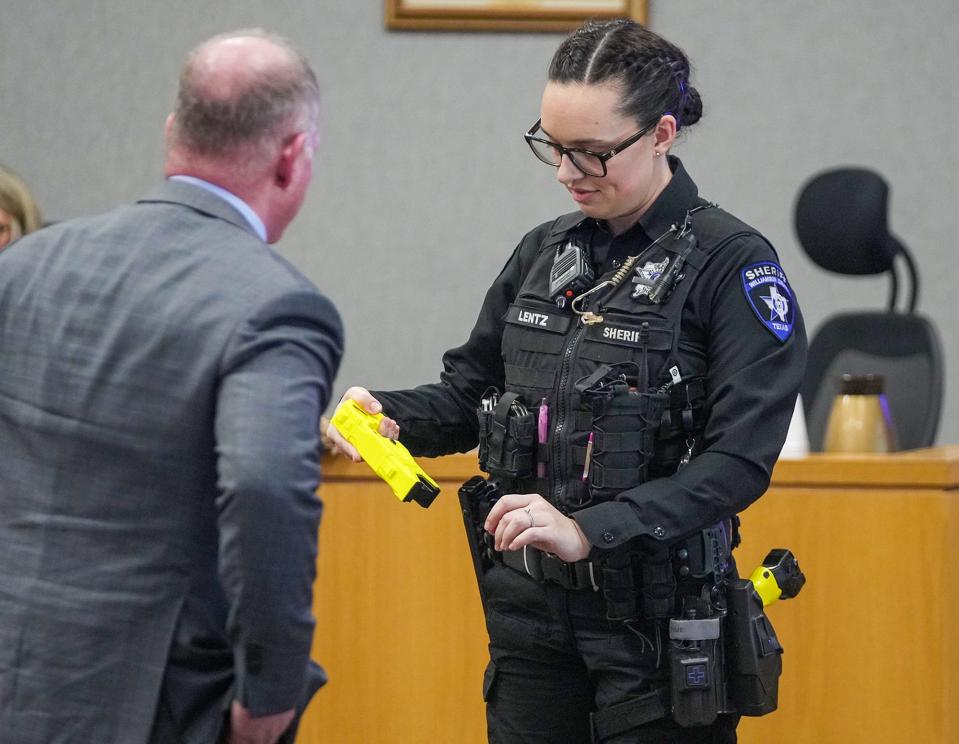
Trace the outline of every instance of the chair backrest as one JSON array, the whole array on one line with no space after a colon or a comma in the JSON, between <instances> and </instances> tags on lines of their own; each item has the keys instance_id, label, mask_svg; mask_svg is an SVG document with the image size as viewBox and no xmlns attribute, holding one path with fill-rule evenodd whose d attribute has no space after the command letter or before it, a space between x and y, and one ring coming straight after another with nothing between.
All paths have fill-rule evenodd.
<instances>
[{"instance_id":1,"label":"chair backrest","mask_svg":"<svg viewBox=\"0 0 959 744\"><path fill-rule=\"evenodd\" d=\"M801 389L811 450L821 452L831 405L839 389L839 381L843 373L860 374L875 373L884 376L886 393L900 449L912 449L931 446L934 442L940 418L943 392L943 364L941 348L936 331L928 319L920 315L883 312L864 312L837 315L825 322L810 343L806 374Z\"/></svg>"},{"instance_id":2,"label":"chair backrest","mask_svg":"<svg viewBox=\"0 0 959 744\"><path fill-rule=\"evenodd\" d=\"M822 172L809 180L801 189L794 209L794 224L802 247L815 263L832 272L849 275L873 275L889 271L902 245L889 231L887 221L889 188L884 179L873 171L861 168L840 168Z\"/></svg>"}]
</instances>

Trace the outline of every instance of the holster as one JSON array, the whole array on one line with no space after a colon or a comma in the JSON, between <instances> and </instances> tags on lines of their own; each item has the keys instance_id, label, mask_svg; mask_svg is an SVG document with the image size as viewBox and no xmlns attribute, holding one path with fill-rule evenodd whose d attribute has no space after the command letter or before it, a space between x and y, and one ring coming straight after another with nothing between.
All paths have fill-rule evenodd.
<instances>
[{"instance_id":1,"label":"holster","mask_svg":"<svg viewBox=\"0 0 959 744\"><path fill-rule=\"evenodd\" d=\"M495 559L492 540L483 526L491 508L502 494L496 483L479 476L475 476L462 485L458 492L462 514L472 561L484 609L486 605L482 577L492 565Z\"/></svg>"},{"instance_id":2,"label":"holster","mask_svg":"<svg viewBox=\"0 0 959 744\"><path fill-rule=\"evenodd\" d=\"M763 603L750 581L743 579L730 581L727 590L726 646L728 661L727 677L730 700L734 709L745 716L761 716L776 710L778 702L778 683L781 672L781 656L783 649L763 608Z\"/></svg>"}]
</instances>

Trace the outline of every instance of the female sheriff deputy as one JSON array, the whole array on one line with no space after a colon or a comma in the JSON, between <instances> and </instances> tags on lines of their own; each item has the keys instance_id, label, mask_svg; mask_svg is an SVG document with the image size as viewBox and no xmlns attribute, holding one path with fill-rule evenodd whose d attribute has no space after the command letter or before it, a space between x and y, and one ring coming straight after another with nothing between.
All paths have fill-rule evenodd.
<instances>
[{"instance_id":1,"label":"female sheriff deputy","mask_svg":"<svg viewBox=\"0 0 959 744\"><path fill-rule=\"evenodd\" d=\"M805 365L806 339L795 296L771 246L756 230L701 197L680 160L669 154L678 131L699 121L701 98L689 81L689 61L680 49L635 22L621 20L583 25L560 45L550 66L539 119L525 135L534 155L555 171L579 209L526 234L487 294L469 341L445 354L441 382L403 391L373 393L353 387L344 395L387 417L380 432L401 440L415 455L435 456L479 447L483 464L503 488L483 523L495 560L481 578L492 654L484 685L491 743L735 742L738 710L715 691L723 687L711 621L723 605L722 578L734 575L735 515L764 493L785 436ZM357 459L356 450L330 429L338 448Z\"/></svg>"}]
</instances>

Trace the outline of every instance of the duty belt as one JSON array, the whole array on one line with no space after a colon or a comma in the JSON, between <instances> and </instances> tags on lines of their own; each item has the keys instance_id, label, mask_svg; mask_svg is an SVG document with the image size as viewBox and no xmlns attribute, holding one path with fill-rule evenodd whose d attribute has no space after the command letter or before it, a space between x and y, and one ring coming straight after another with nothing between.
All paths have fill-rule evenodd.
<instances>
[{"instance_id":1,"label":"duty belt","mask_svg":"<svg viewBox=\"0 0 959 744\"><path fill-rule=\"evenodd\" d=\"M603 578L602 567L593 561L585 560L569 563L563 561L552 553L545 552L533 547L527 546L521 550L497 552L504 565L529 577L538 582L551 582L571 590L586 590L599 591Z\"/></svg>"}]
</instances>

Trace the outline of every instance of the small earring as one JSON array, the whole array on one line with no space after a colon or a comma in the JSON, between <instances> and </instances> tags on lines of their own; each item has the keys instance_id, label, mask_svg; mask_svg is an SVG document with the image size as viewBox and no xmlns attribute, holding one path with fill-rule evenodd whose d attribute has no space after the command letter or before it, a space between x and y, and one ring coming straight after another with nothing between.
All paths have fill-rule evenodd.
<instances>
[{"instance_id":1,"label":"small earring","mask_svg":"<svg viewBox=\"0 0 959 744\"><path fill-rule=\"evenodd\" d=\"M658 157L662 156L663 153L660 151L656 151L655 154L656 157Z\"/></svg>"}]
</instances>

